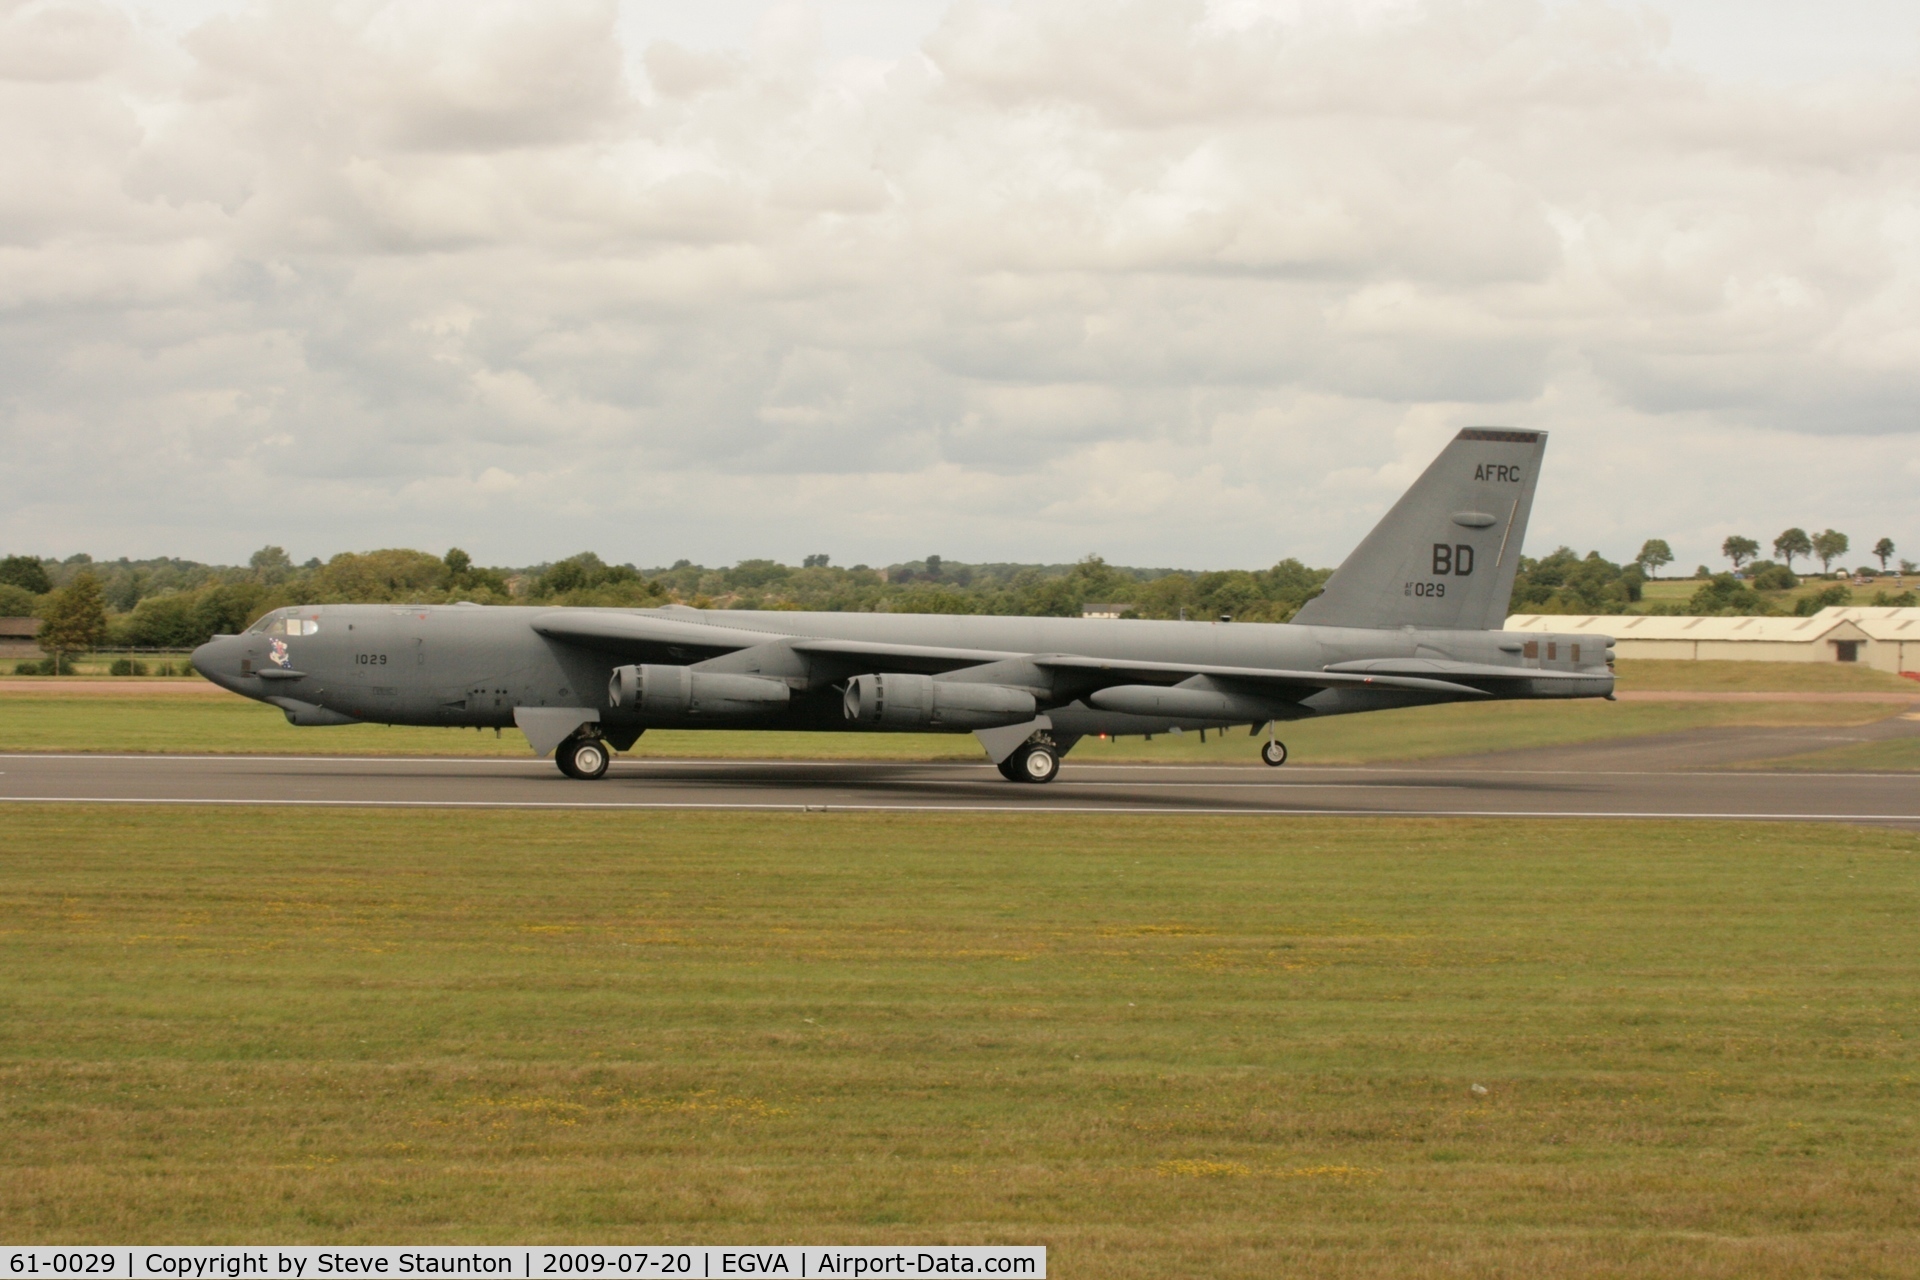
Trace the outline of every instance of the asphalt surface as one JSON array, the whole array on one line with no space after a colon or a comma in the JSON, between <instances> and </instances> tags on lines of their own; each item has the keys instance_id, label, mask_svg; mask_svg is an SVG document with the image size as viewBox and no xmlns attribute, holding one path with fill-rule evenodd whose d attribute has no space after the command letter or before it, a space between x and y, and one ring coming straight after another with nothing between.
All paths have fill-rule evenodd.
<instances>
[{"instance_id":1,"label":"asphalt surface","mask_svg":"<svg viewBox=\"0 0 1920 1280\"><path fill-rule=\"evenodd\" d=\"M596 783L567 780L547 761L509 759L109 755L0 755L0 801L178 804L479 808L682 809L1067 813L1742 818L1854 821L1920 828L1920 777L1912 774L1816 773L1731 769L1727 765L1888 736L1920 736L1920 719L1897 718L1862 727L1707 731L1555 749L1362 768L1091 764L1068 758L1055 784L1010 784L987 764L624 759Z\"/></svg>"}]
</instances>

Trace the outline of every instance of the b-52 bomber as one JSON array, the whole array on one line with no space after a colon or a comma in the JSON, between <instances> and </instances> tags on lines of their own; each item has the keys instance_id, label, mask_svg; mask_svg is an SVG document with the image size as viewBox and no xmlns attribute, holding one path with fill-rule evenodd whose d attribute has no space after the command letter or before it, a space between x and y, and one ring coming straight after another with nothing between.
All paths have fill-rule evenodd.
<instances>
[{"instance_id":1,"label":"b-52 bomber","mask_svg":"<svg viewBox=\"0 0 1920 1280\"><path fill-rule=\"evenodd\" d=\"M571 779L602 778L615 750L629 750L648 728L972 733L1009 781L1050 783L1071 746L1087 735L1138 735L1248 726L1269 766L1287 760L1276 726L1295 720L1440 703L1512 699L1612 697L1611 640L1590 635L1518 635L1501 631L1547 438L1542 432L1471 427L1459 433L1290 624L929 615L485 606L316 605L273 610L241 635L216 637L193 653L193 666L219 686L281 708L293 725L398 724L518 728Z\"/></svg>"}]
</instances>

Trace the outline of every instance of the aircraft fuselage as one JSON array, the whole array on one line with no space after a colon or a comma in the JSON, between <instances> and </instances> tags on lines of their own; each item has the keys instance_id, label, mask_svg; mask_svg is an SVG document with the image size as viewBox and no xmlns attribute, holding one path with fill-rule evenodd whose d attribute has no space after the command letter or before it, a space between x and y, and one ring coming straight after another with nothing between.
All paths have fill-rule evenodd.
<instances>
[{"instance_id":1,"label":"aircraft fuselage","mask_svg":"<svg viewBox=\"0 0 1920 1280\"><path fill-rule=\"evenodd\" d=\"M323 605L276 611L243 636L216 637L193 655L196 669L231 691L284 707L295 722L507 727L516 724L515 708L587 708L607 727L724 727L845 732L865 728L845 717L841 693L849 676L907 664L787 652L777 672L755 667L752 647L716 655L667 642L645 657L694 669L771 674L792 689L790 702L759 717L733 717L723 726L697 715L651 716L610 706L607 689L612 672L636 655L596 651L540 633L534 624L559 610L466 605ZM1505 632L1318 627L1283 624L974 616L688 610L593 610L764 635L769 645L793 637L970 649L1011 654L1070 654L1125 663L1310 671L1372 659L1430 659L1503 668L1522 680L1490 682L1497 697L1605 697L1614 688L1604 643L1589 635L1519 637ZM1208 717L1154 717L1099 710L1074 697L1043 708L1065 735L1154 733L1235 723ZM1303 718L1456 700L1448 694L1405 689L1339 688L1312 692L1279 718ZM960 668L964 663L935 661L919 669ZM1532 671L1559 678L1524 680Z\"/></svg>"}]
</instances>

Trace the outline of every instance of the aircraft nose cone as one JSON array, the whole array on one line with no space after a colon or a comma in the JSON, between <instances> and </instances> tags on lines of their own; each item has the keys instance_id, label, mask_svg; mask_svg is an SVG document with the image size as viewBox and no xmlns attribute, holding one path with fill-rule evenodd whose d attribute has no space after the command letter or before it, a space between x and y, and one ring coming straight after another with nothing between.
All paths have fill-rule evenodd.
<instances>
[{"instance_id":1,"label":"aircraft nose cone","mask_svg":"<svg viewBox=\"0 0 1920 1280\"><path fill-rule=\"evenodd\" d=\"M194 670L210 681L225 688L232 689L240 677L237 649L237 637L218 636L194 649L189 660Z\"/></svg>"}]
</instances>

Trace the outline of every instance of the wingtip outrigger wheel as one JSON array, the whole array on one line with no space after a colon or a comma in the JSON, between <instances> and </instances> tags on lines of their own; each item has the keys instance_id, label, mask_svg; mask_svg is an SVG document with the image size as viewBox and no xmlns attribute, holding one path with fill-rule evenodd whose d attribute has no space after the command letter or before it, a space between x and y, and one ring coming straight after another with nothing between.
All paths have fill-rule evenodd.
<instances>
[{"instance_id":1,"label":"wingtip outrigger wheel","mask_svg":"<svg viewBox=\"0 0 1920 1280\"><path fill-rule=\"evenodd\" d=\"M1276 739L1270 739L1268 743L1263 745L1260 752L1263 762L1270 767L1279 767L1285 764L1288 754L1287 747Z\"/></svg>"}]
</instances>

